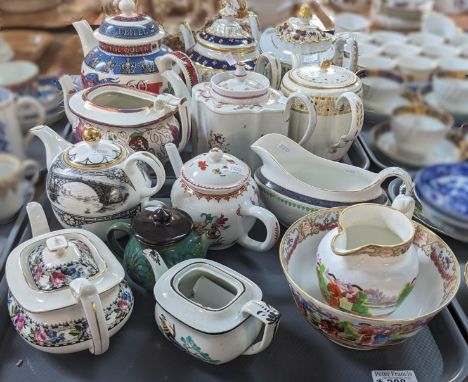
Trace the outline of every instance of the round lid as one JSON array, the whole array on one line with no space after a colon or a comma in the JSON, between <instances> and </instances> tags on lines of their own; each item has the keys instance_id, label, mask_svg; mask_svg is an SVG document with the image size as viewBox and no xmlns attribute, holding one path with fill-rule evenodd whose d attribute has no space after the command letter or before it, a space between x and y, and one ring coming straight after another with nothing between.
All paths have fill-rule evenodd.
<instances>
[{"instance_id":1,"label":"round lid","mask_svg":"<svg viewBox=\"0 0 468 382\"><path fill-rule=\"evenodd\" d=\"M71 167L88 170L105 169L116 165L122 162L128 155L128 150L122 146L107 140L101 140L100 132L94 128L87 128L83 133L83 141L75 145L64 151L63 156L64 161Z\"/></svg>"},{"instance_id":2,"label":"round lid","mask_svg":"<svg viewBox=\"0 0 468 382\"><path fill-rule=\"evenodd\" d=\"M163 205L159 206L147 206L143 211L133 218L132 223L132 230L137 239L142 242L151 246L163 246L178 242L188 236L193 227L193 222L190 216L185 212L175 208L170 208Z\"/></svg>"},{"instance_id":3,"label":"round lid","mask_svg":"<svg viewBox=\"0 0 468 382\"><path fill-rule=\"evenodd\" d=\"M221 194L233 192L241 188L250 177L250 169L245 163L233 156L225 153L218 148L213 148L207 153L202 154L194 158L182 166L181 175L182 179L187 183L189 187L196 191L207 194Z\"/></svg>"},{"instance_id":4,"label":"round lid","mask_svg":"<svg viewBox=\"0 0 468 382\"><path fill-rule=\"evenodd\" d=\"M252 45L256 45L256 39L245 30L236 19L237 12L231 7L227 6L219 12L221 18L214 21L211 25L200 32L197 37L198 41L203 45L209 47L219 48L222 46L226 49L246 48Z\"/></svg>"},{"instance_id":5,"label":"round lid","mask_svg":"<svg viewBox=\"0 0 468 382\"><path fill-rule=\"evenodd\" d=\"M311 7L307 4L303 4L300 9L298 15L289 19L284 23L276 27L276 35L282 42L291 44L304 46L305 45L314 45L322 43L331 43L334 39L333 35L322 30L318 27L313 19L313 15ZM315 46L312 50L316 51Z\"/></svg>"},{"instance_id":6,"label":"round lid","mask_svg":"<svg viewBox=\"0 0 468 382\"><path fill-rule=\"evenodd\" d=\"M98 41L112 45L116 44L125 46L132 45L140 45L157 42L163 38L165 34L164 29L149 16L138 14L136 11L136 6L133 0L119 0L118 7L120 11L118 15L107 17L96 32L95 30L95 36Z\"/></svg>"},{"instance_id":7,"label":"round lid","mask_svg":"<svg viewBox=\"0 0 468 382\"><path fill-rule=\"evenodd\" d=\"M98 263L94 257L90 248L85 242L78 239L68 239L62 235L58 235L49 238L44 242L33 248L27 256L27 265L31 278L37 288L42 291L53 291L69 285L71 281L77 278L90 278L98 274L100 270Z\"/></svg>"},{"instance_id":8,"label":"round lid","mask_svg":"<svg viewBox=\"0 0 468 382\"><path fill-rule=\"evenodd\" d=\"M221 102L233 104L257 104L264 100L268 100L270 84L269 80L264 76L258 73L246 71L244 63L238 63L234 72L219 73L212 77L211 82L211 91L214 98Z\"/></svg>"},{"instance_id":9,"label":"round lid","mask_svg":"<svg viewBox=\"0 0 468 382\"><path fill-rule=\"evenodd\" d=\"M342 67L330 65L330 61L323 61L320 66L312 65L307 65L299 67L290 71L288 75L290 80L295 84L307 88L330 89L340 89L350 87L358 81L358 77L352 72Z\"/></svg>"}]
</instances>

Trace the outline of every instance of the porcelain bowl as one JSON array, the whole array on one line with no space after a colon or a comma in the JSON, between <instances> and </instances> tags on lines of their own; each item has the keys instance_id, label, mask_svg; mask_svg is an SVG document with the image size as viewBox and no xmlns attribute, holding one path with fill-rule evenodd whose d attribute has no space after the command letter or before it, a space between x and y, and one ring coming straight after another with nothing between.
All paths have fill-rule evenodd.
<instances>
[{"instance_id":1,"label":"porcelain bowl","mask_svg":"<svg viewBox=\"0 0 468 382\"><path fill-rule=\"evenodd\" d=\"M362 350L377 349L400 343L419 332L439 312L455 297L460 284L460 267L455 256L448 246L436 235L420 224L415 222L416 232L413 244L418 253L420 272L413 290L396 311L384 318L368 318L342 311L326 304L322 297L316 272L316 251L321 240L326 234L337 226L338 217L343 208L333 208L312 213L298 220L287 230L282 239L279 252L279 256L283 271L289 283L293 298L300 312L311 325L322 332L330 340L345 347Z\"/></svg>"},{"instance_id":2,"label":"porcelain bowl","mask_svg":"<svg viewBox=\"0 0 468 382\"><path fill-rule=\"evenodd\" d=\"M338 202L316 199L309 196L296 193L286 189L272 182L264 176L260 168L255 171L254 177L260 192L261 198L268 210L272 212L283 226L288 227L298 219L309 213L327 208L338 207L346 207L356 203ZM371 201L362 201L377 203L387 205L389 201L388 197L383 190L381 195L378 199Z\"/></svg>"}]
</instances>

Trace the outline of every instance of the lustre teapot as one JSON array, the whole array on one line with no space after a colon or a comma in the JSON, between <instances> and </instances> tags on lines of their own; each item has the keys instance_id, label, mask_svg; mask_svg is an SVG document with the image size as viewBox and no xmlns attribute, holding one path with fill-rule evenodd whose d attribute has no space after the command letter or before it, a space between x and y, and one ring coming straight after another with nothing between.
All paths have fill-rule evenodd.
<instances>
[{"instance_id":1,"label":"lustre teapot","mask_svg":"<svg viewBox=\"0 0 468 382\"><path fill-rule=\"evenodd\" d=\"M175 145L167 144L166 149L175 173L178 178L171 189L171 202L173 206L187 212L196 224L207 230L220 235L211 249L221 249L229 247L236 243L255 251L266 251L272 248L279 236L279 223L273 214L267 210L259 206L260 200L257 186L251 175L249 167L243 162L231 155L223 153L219 148L213 148L207 153L201 154L183 164ZM265 225L267 233L264 241L258 241L251 238L248 233L254 225L257 218Z\"/></svg>"},{"instance_id":2,"label":"lustre teapot","mask_svg":"<svg viewBox=\"0 0 468 382\"><path fill-rule=\"evenodd\" d=\"M43 210L40 204L33 202L26 205L31 225L32 238L19 245L8 256L5 273L9 290L8 297L8 312L17 333L30 345L42 351L53 353L70 353L88 349L92 353L96 355L104 353L109 348L109 338L121 329L132 313L134 299L130 288L124 280L124 269L103 242L91 232L81 229L67 229L51 232Z\"/></svg>"},{"instance_id":3,"label":"lustre teapot","mask_svg":"<svg viewBox=\"0 0 468 382\"><path fill-rule=\"evenodd\" d=\"M46 184L46 191L56 217L62 226L70 228L84 228L105 239L108 227L115 221L129 220L139 212L142 205L163 186L165 179L165 173L163 165L153 154L146 152L135 152L127 147L107 140L101 140L99 131L93 128L89 128L82 133L84 141L73 145L62 138L47 126L38 126L29 131L40 138L45 146L48 172ZM152 188L149 177L141 162L147 164L156 174L157 184Z\"/></svg>"},{"instance_id":4,"label":"lustre teapot","mask_svg":"<svg viewBox=\"0 0 468 382\"><path fill-rule=\"evenodd\" d=\"M167 269L182 261L193 258L204 258L210 245L216 242L217 235L205 230L200 230L194 226L192 218L184 211L174 208L169 208L162 204L156 205L147 205L143 211L133 218L131 223L121 222L114 223L107 232L109 246L115 255L121 260L128 275L137 283L152 291L157 280ZM129 239L124 249L117 239L117 232L125 232ZM147 256L159 256L160 261L156 264L147 260Z\"/></svg>"},{"instance_id":5,"label":"lustre teapot","mask_svg":"<svg viewBox=\"0 0 468 382\"><path fill-rule=\"evenodd\" d=\"M258 44L254 36L243 27L236 18L237 13L229 4L219 12L221 17L216 20L210 25L204 27L201 31L197 33L195 39L190 26L186 23L182 24L180 28L184 38L186 52L197 70L200 81L209 81L213 75L221 72L230 71L235 71L235 62L243 62L248 70L253 70L255 67L255 63L260 55L258 48ZM272 65L276 65L276 61L272 61L269 55L264 57ZM251 30L256 30L254 26Z\"/></svg>"},{"instance_id":6,"label":"lustre teapot","mask_svg":"<svg viewBox=\"0 0 468 382\"><path fill-rule=\"evenodd\" d=\"M180 98L167 94L156 95L152 93L115 84L99 85L92 88L82 90L72 95L74 91L73 85L69 76L63 76L60 80L64 93L64 105L67 116L71 124L77 140L81 141L85 130L90 127L97 129L103 138L128 146L135 151L148 151L155 155L163 162L168 159L164 148L165 143L175 143L180 151L184 149L191 134L190 117L186 98ZM177 112L180 117L180 124L176 116ZM183 81L179 80L184 87Z\"/></svg>"},{"instance_id":7,"label":"lustre teapot","mask_svg":"<svg viewBox=\"0 0 468 382\"><path fill-rule=\"evenodd\" d=\"M304 94L294 93L287 98L277 91L271 88L268 79L264 76L258 73L246 71L244 63L237 63L235 72L220 73L213 76L210 83L202 83L195 86L192 92L192 107L194 126L194 138L195 154L203 153L212 148L217 147L225 152L233 155L247 163L252 170L256 169L261 163L253 151L245 149L263 135L273 132L288 136L291 107L295 102L303 102L307 109L309 120L303 137L298 138L301 144L308 141L314 130L316 121L315 109L313 104Z\"/></svg>"},{"instance_id":8,"label":"lustre teapot","mask_svg":"<svg viewBox=\"0 0 468 382\"><path fill-rule=\"evenodd\" d=\"M155 61L171 52L168 48L160 43L166 34L162 26L158 24L150 17L137 13L135 4L133 0L118 0L119 14L107 17L94 33L87 21L83 20L74 22L73 25L78 33L83 48L84 58L81 72L83 87L87 88L106 83L122 84L155 93L161 93L167 86L169 82L174 82L175 74L171 71L163 72ZM185 64L181 65L180 60L173 60L183 75L186 84L196 83L196 78L190 76Z\"/></svg>"},{"instance_id":9,"label":"lustre teapot","mask_svg":"<svg viewBox=\"0 0 468 382\"><path fill-rule=\"evenodd\" d=\"M282 77L295 63L300 64L318 64L325 60L331 60L338 66L344 66L345 68L354 72L357 68L358 48L357 42L350 37L342 36L336 36L329 31L321 30L313 18L312 8L307 4L303 4L300 9L297 17L293 17L274 28L269 28L265 30L260 39L260 46L261 52L273 54L281 62L282 72ZM351 46L348 61L345 60L345 46Z\"/></svg>"}]
</instances>

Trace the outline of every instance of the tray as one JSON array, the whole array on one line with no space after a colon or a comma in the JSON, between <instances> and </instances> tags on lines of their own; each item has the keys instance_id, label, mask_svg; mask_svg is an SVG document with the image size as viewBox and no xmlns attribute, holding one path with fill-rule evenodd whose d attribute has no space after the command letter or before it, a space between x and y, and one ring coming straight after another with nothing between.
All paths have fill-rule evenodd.
<instances>
[{"instance_id":1,"label":"tray","mask_svg":"<svg viewBox=\"0 0 468 382\"><path fill-rule=\"evenodd\" d=\"M457 257L459 262L462 275L462 282L458 293L449 308L454 314L454 317L461 329L468 338L468 287L465 282L463 274L465 265L468 261L468 257L467 244L453 238L440 229L431 224L429 224L424 220L414 217L415 220L423 224L441 236L444 241L448 244ZM389 184L388 191L389 197L393 200L399 192L399 189L401 185L401 179L395 179Z\"/></svg>"},{"instance_id":2,"label":"tray","mask_svg":"<svg viewBox=\"0 0 468 382\"><path fill-rule=\"evenodd\" d=\"M212 251L207 255L211 259L220 262L242 273L256 282L264 291L264 299L282 312L282 320L275 339L267 350L255 356L242 356L230 363L218 366L205 364L182 352L164 338L156 327L153 316L154 300L152 295L131 284L135 298L135 308L132 316L124 328L112 338L109 351L101 356L94 356L87 352L64 355L48 354L34 349L16 334L6 312L6 284L4 279L0 284L0 329L1 333L0 352L2 359L0 366L0 380L20 382L38 380L75 382L87 380L126 381L170 380L177 381L276 381L299 380L334 381L371 381L371 371L388 369L413 370L419 382L432 381L463 381L468 375L468 347L449 311L445 309L425 328L416 336L404 343L391 348L365 352L347 349L333 343L307 324L296 308L290 295L288 286L279 264L277 246L269 252L260 254L236 246L222 251ZM51 228L58 229L57 224L47 201L43 200ZM252 237L260 238L264 233L260 226L255 226ZM29 226L20 241L30 238Z\"/></svg>"}]
</instances>

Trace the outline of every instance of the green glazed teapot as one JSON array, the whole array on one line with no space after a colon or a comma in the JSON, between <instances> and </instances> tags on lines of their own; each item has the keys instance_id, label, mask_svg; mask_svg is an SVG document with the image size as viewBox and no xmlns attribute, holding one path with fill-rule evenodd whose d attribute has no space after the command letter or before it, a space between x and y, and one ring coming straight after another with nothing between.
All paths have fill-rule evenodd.
<instances>
[{"instance_id":1,"label":"green glazed teapot","mask_svg":"<svg viewBox=\"0 0 468 382\"><path fill-rule=\"evenodd\" d=\"M194 225L190 216L184 211L174 208L169 208L161 203L160 205L146 206L144 210L134 217L131 223L121 222L114 223L107 232L108 243L111 250L123 263L125 270L132 280L146 289L152 291L157 280L167 269L182 261L193 258L204 258L211 244L216 244L217 235L209 231L200 230ZM118 239L120 230L130 237L124 249Z\"/></svg>"}]
</instances>

